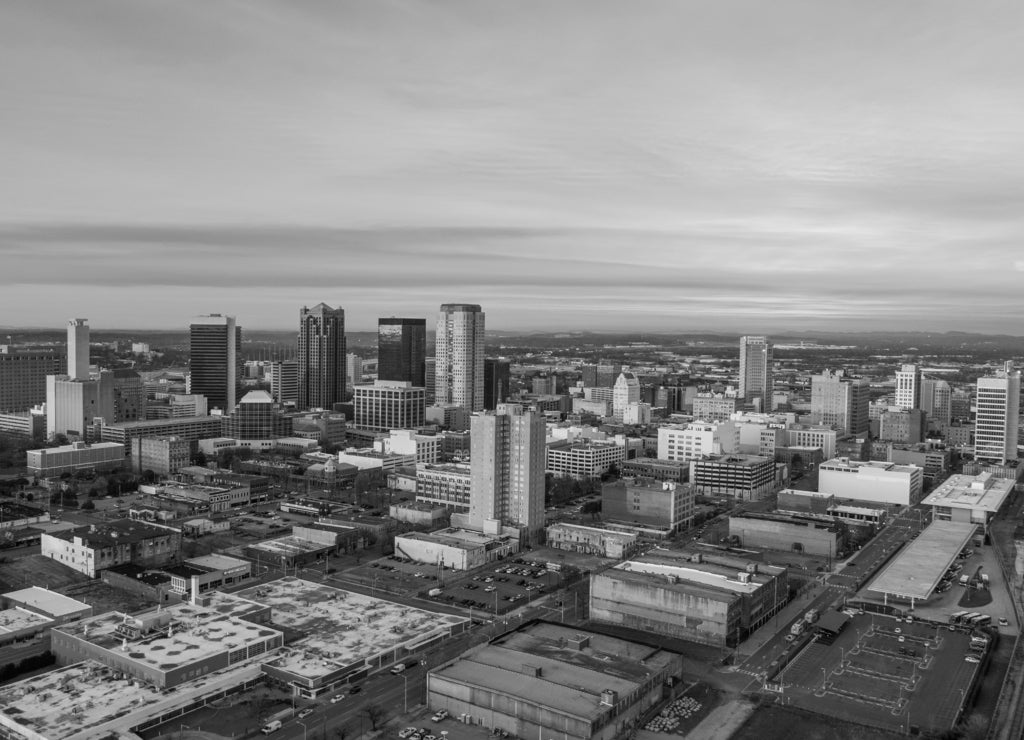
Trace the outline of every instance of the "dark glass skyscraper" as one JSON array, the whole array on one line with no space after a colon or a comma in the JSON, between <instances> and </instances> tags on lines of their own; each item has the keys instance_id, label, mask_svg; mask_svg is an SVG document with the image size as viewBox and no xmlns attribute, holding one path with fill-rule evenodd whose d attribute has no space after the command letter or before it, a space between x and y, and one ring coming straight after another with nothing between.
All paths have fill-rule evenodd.
<instances>
[{"instance_id":1,"label":"dark glass skyscraper","mask_svg":"<svg viewBox=\"0 0 1024 740\"><path fill-rule=\"evenodd\" d=\"M346 349L344 310L331 308L323 302L311 308L303 307L300 312L300 325L298 339L298 405L299 409L318 408L331 409L335 403L345 401Z\"/></svg>"},{"instance_id":2,"label":"dark glass skyscraper","mask_svg":"<svg viewBox=\"0 0 1024 740\"><path fill-rule=\"evenodd\" d=\"M378 325L378 379L382 380L410 382L414 387L425 387L426 331L426 320L414 318L392 318L379 318Z\"/></svg>"},{"instance_id":3,"label":"dark glass skyscraper","mask_svg":"<svg viewBox=\"0 0 1024 740\"><path fill-rule=\"evenodd\" d=\"M240 364L237 359L241 352L241 328L237 327L234 317L213 314L195 318L190 324L190 372L189 393L206 396L209 409L218 408L229 414L236 404L236 390L240 375Z\"/></svg>"},{"instance_id":4,"label":"dark glass skyscraper","mask_svg":"<svg viewBox=\"0 0 1024 740\"><path fill-rule=\"evenodd\" d=\"M484 358L484 410L496 410L497 404L506 402L509 396L510 376L510 360L503 358Z\"/></svg>"}]
</instances>

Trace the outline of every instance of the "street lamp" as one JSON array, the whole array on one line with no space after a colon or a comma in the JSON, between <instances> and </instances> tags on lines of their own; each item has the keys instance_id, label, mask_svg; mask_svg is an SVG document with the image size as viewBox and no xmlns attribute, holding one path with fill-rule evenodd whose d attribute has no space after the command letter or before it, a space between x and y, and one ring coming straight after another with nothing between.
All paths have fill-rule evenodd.
<instances>
[{"instance_id":1,"label":"street lamp","mask_svg":"<svg viewBox=\"0 0 1024 740\"><path fill-rule=\"evenodd\" d=\"M408 691L407 693L408 676L403 673L402 676L404 684L404 689L403 694L404 702L403 707L404 705L403 713L408 713Z\"/></svg>"},{"instance_id":2,"label":"street lamp","mask_svg":"<svg viewBox=\"0 0 1024 740\"><path fill-rule=\"evenodd\" d=\"M180 724L179 733L179 740L181 740L182 735L184 729L193 729L189 726L184 724Z\"/></svg>"},{"instance_id":3,"label":"street lamp","mask_svg":"<svg viewBox=\"0 0 1024 740\"><path fill-rule=\"evenodd\" d=\"M306 740L307 734L307 728L306 724L300 721L297 721L297 724L303 727L303 740Z\"/></svg>"},{"instance_id":4,"label":"street lamp","mask_svg":"<svg viewBox=\"0 0 1024 740\"><path fill-rule=\"evenodd\" d=\"M823 679L822 687L822 691L824 691L826 686L827 675L826 670L824 667L822 667Z\"/></svg>"}]
</instances>

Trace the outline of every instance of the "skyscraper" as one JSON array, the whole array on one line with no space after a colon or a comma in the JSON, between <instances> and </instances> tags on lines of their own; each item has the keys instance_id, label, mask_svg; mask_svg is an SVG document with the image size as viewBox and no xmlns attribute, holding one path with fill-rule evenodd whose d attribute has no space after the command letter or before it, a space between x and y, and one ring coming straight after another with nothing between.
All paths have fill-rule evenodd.
<instances>
[{"instance_id":1,"label":"skyscraper","mask_svg":"<svg viewBox=\"0 0 1024 740\"><path fill-rule=\"evenodd\" d=\"M426 320L414 318L391 318L378 319L378 380L410 382L414 387L425 387L426 331Z\"/></svg>"},{"instance_id":2,"label":"skyscraper","mask_svg":"<svg viewBox=\"0 0 1024 740\"><path fill-rule=\"evenodd\" d=\"M975 427L975 459L1003 463L1017 459L1017 446L1021 376L1020 371L1014 370L1012 362L1006 362L1003 369L992 377L978 378L977 383L977 409Z\"/></svg>"},{"instance_id":3,"label":"skyscraper","mask_svg":"<svg viewBox=\"0 0 1024 740\"><path fill-rule=\"evenodd\" d=\"M921 376L919 366L912 364L905 364L896 372L895 381L895 405L902 410L919 409L921 401Z\"/></svg>"},{"instance_id":4,"label":"skyscraper","mask_svg":"<svg viewBox=\"0 0 1024 740\"><path fill-rule=\"evenodd\" d=\"M739 365L739 394L747 403L757 398L761 398L761 411L771 411L773 383L772 370L772 346L765 336L742 336L740 340Z\"/></svg>"},{"instance_id":5,"label":"skyscraper","mask_svg":"<svg viewBox=\"0 0 1024 740\"><path fill-rule=\"evenodd\" d=\"M299 390L298 407L302 409L317 408L331 409L334 403L345 400L346 376L346 349L344 309L334 309L322 302L311 308L303 307L300 312L300 322L297 353Z\"/></svg>"},{"instance_id":6,"label":"skyscraper","mask_svg":"<svg viewBox=\"0 0 1024 740\"><path fill-rule=\"evenodd\" d=\"M86 319L77 318L69 320L67 328L67 370L69 379L89 379L89 345L90 331Z\"/></svg>"},{"instance_id":7,"label":"skyscraper","mask_svg":"<svg viewBox=\"0 0 1024 740\"><path fill-rule=\"evenodd\" d=\"M194 318L190 326L190 374L189 393L202 395L207 398L209 408L220 408L226 415L234 409L236 402L236 389L240 376L238 357L241 351L241 328L236 326L235 317L218 314L211 314Z\"/></svg>"},{"instance_id":8,"label":"skyscraper","mask_svg":"<svg viewBox=\"0 0 1024 740\"><path fill-rule=\"evenodd\" d=\"M46 377L50 375L63 375L66 371L66 359L63 353L50 351L26 350L0 344L0 412L23 411L46 401L47 393L47 384Z\"/></svg>"},{"instance_id":9,"label":"skyscraper","mask_svg":"<svg viewBox=\"0 0 1024 740\"><path fill-rule=\"evenodd\" d=\"M629 404L640 403L640 384L636 375L631 372L621 372L617 379L613 388L613 416L616 421L622 422L624 413Z\"/></svg>"},{"instance_id":10,"label":"skyscraper","mask_svg":"<svg viewBox=\"0 0 1024 740\"><path fill-rule=\"evenodd\" d=\"M485 315L478 304L442 304L437 322L435 358L436 362L435 403L439 405L454 405L473 411L482 410L484 405L484 347Z\"/></svg>"},{"instance_id":11,"label":"skyscraper","mask_svg":"<svg viewBox=\"0 0 1024 740\"><path fill-rule=\"evenodd\" d=\"M812 376L811 401L811 423L831 425L839 432L856 435L868 432L870 424L869 415L869 383L864 379L846 377L843 371L835 371L825 370L821 375Z\"/></svg>"},{"instance_id":12,"label":"skyscraper","mask_svg":"<svg viewBox=\"0 0 1024 740\"><path fill-rule=\"evenodd\" d=\"M510 361L505 358L485 358L484 367L485 386L484 391L484 410L496 410L498 404L503 403L509 399L510 377Z\"/></svg>"},{"instance_id":13,"label":"skyscraper","mask_svg":"<svg viewBox=\"0 0 1024 740\"><path fill-rule=\"evenodd\" d=\"M526 410L518 404L500 404L495 413L474 414L471 420L471 494L468 521L470 527L492 534L498 534L502 526L522 528L524 544L538 542L544 527L544 505L546 456L544 419L540 413Z\"/></svg>"},{"instance_id":14,"label":"skyscraper","mask_svg":"<svg viewBox=\"0 0 1024 740\"><path fill-rule=\"evenodd\" d=\"M947 381L939 379L933 379L923 378L921 382L921 389L920 408L926 412L929 423L934 429L940 430L947 426L951 423L952 415L951 399L952 395L951 387Z\"/></svg>"},{"instance_id":15,"label":"skyscraper","mask_svg":"<svg viewBox=\"0 0 1024 740\"><path fill-rule=\"evenodd\" d=\"M272 399L281 404L298 404L298 363L295 359L270 362L268 370Z\"/></svg>"}]
</instances>

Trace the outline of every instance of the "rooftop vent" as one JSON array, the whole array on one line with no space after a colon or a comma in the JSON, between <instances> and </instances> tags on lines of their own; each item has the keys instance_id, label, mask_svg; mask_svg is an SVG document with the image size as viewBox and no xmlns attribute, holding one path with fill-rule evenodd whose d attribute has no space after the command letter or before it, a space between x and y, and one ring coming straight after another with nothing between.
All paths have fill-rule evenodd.
<instances>
[{"instance_id":1,"label":"rooftop vent","mask_svg":"<svg viewBox=\"0 0 1024 740\"><path fill-rule=\"evenodd\" d=\"M617 704L618 696L616 691L608 689L601 691L601 705L614 706Z\"/></svg>"},{"instance_id":2,"label":"rooftop vent","mask_svg":"<svg viewBox=\"0 0 1024 740\"><path fill-rule=\"evenodd\" d=\"M590 643L590 635L575 635L567 640L569 647L576 650L582 650L589 647Z\"/></svg>"}]
</instances>

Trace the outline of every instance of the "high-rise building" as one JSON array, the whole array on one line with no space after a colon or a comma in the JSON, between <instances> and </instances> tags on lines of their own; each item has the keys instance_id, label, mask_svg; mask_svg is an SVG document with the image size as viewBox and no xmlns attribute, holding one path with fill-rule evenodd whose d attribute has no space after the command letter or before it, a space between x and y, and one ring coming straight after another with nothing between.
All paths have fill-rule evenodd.
<instances>
[{"instance_id":1,"label":"high-rise building","mask_svg":"<svg viewBox=\"0 0 1024 740\"><path fill-rule=\"evenodd\" d=\"M266 391L256 390L245 394L229 416L223 418L222 432L225 436L241 440L257 440L274 439L291 436L293 427L292 419L288 416Z\"/></svg>"},{"instance_id":2,"label":"high-rise building","mask_svg":"<svg viewBox=\"0 0 1024 740\"><path fill-rule=\"evenodd\" d=\"M825 370L821 375L812 376L811 399L811 422L815 424L826 424L845 434L857 435L867 433L870 427L869 412L870 397L869 393L870 387L866 379L847 377L842 370L837 371Z\"/></svg>"},{"instance_id":3,"label":"high-rise building","mask_svg":"<svg viewBox=\"0 0 1024 740\"><path fill-rule=\"evenodd\" d=\"M557 395L557 375L546 375L544 376L538 376L532 379L532 393L535 395ZM485 376L486 374L486 359L485 361Z\"/></svg>"},{"instance_id":4,"label":"high-rise building","mask_svg":"<svg viewBox=\"0 0 1024 740\"><path fill-rule=\"evenodd\" d=\"M205 396L211 408L219 408L225 413L230 413L236 403L236 391L240 376L238 357L241 352L241 329L236 324L235 317L218 314L212 314L196 317L190 324L190 379L188 392Z\"/></svg>"},{"instance_id":5,"label":"high-rise building","mask_svg":"<svg viewBox=\"0 0 1024 740\"><path fill-rule=\"evenodd\" d=\"M761 411L771 411L771 405L773 385L772 367L773 351L772 345L765 336L742 336L740 340L739 365L739 395L748 403L757 398L761 399Z\"/></svg>"},{"instance_id":6,"label":"high-rise building","mask_svg":"<svg viewBox=\"0 0 1024 740\"><path fill-rule=\"evenodd\" d=\"M363 383L363 360L359 355L352 353L346 354L346 390L351 392L355 385Z\"/></svg>"},{"instance_id":7,"label":"high-rise building","mask_svg":"<svg viewBox=\"0 0 1024 740\"><path fill-rule=\"evenodd\" d=\"M126 369L115 369L113 373L114 413L114 423L118 422L142 420L146 418L146 393L141 377L137 371Z\"/></svg>"},{"instance_id":8,"label":"high-rise building","mask_svg":"<svg viewBox=\"0 0 1024 740\"><path fill-rule=\"evenodd\" d=\"M46 377L50 375L63 375L66 371L66 358L61 352L26 350L0 344L0 412L15 412L24 411L45 402L47 385Z\"/></svg>"},{"instance_id":9,"label":"high-rise building","mask_svg":"<svg viewBox=\"0 0 1024 740\"><path fill-rule=\"evenodd\" d=\"M426 331L426 320L414 318L391 318L378 319L378 380L409 382L416 387L425 387Z\"/></svg>"},{"instance_id":10,"label":"high-rise building","mask_svg":"<svg viewBox=\"0 0 1024 740\"><path fill-rule=\"evenodd\" d=\"M627 406L640 402L640 384L636 375L631 372L622 372L614 384L612 398L614 419L619 422L623 422L623 415Z\"/></svg>"},{"instance_id":11,"label":"high-rise building","mask_svg":"<svg viewBox=\"0 0 1024 740\"><path fill-rule=\"evenodd\" d=\"M478 304L442 304L437 323L435 356L436 362L435 405L454 405L473 411L481 411L484 405L484 349L485 315Z\"/></svg>"},{"instance_id":12,"label":"high-rise building","mask_svg":"<svg viewBox=\"0 0 1024 740\"><path fill-rule=\"evenodd\" d=\"M269 377L271 395L275 401L281 404L297 405L298 401L299 372L297 360L272 361L267 368L266 373Z\"/></svg>"},{"instance_id":13,"label":"high-rise building","mask_svg":"<svg viewBox=\"0 0 1024 740\"><path fill-rule=\"evenodd\" d=\"M621 365L612 363L598 363L600 364L582 365L581 370L583 385L586 387L599 387L612 388L621 372Z\"/></svg>"},{"instance_id":14,"label":"high-rise building","mask_svg":"<svg viewBox=\"0 0 1024 740\"><path fill-rule=\"evenodd\" d=\"M921 408L921 374L918 365L905 364L896 372L895 385L895 406L903 410L917 409Z\"/></svg>"},{"instance_id":15,"label":"high-rise building","mask_svg":"<svg viewBox=\"0 0 1024 740\"><path fill-rule=\"evenodd\" d=\"M92 439L95 420L100 419L107 423L113 423L115 418L114 374L109 371L100 371L96 378L72 379L67 376L47 376L47 436L52 437L58 434L78 436L88 440Z\"/></svg>"},{"instance_id":16,"label":"high-rise building","mask_svg":"<svg viewBox=\"0 0 1024 740\"><path fill-rule=\"evenodd\" d=\"M344 401L346 384L346 349L344 309L334 309L322 302L311 308L303 307L300 312L300 325L298 339L298 405L301 409L316 408L331 409L336 402Z\"/></svg>"},{"instance_id":17,"label":"high-rise building","mask_svg":"<svg viewBox=\"0 0 1024 740\"><path fill-rule=\"evenodd\" d=\"M1018 459L1017 453L1021 376L1020 371L1014 369L1011 362L1006 362L1003 369L991 377L977 378L977 388L975 434L975 459L993 461L1001 464Z\"/></svg>"},{"instance_id":18,"label":"high-rise building","mask_svg":"<svg viewBox=\"0 0 1024 740\"><path fill-rule=\"evenodd\" d=\"M89 379L89 342L90 332L87 319L78 318L69 320L67 328L67 353L68 357L67 374L70 379Z\"/></svg>"},{"instance_id":19,"label":"high-rise building","mask_svg":"<svg viewBox=\"0 0 1024 740\"><path fill-rule=\"evenodd\" d=\"M353 406L353 425L358 428L381 431L388 431L392 429L413 429L423 426L425 422L425 389L402 381L386 381L378 380L371 384L359 384L354 387Z\"/></svg>"},{"instance_id":20,"label":"high-rise building","mask_svg":"<svg viewBox=\"0 0 1024 740\"><path fill-rule=\"evenodd\" d=\"M492 411L496 409L498 404L506 402L509 397L510 380L511 376L509 360L504 358L485 358L484 369L485 384L484 389L484 409Z\"/></svg>"},{"instance_id":21,"label":"high-rise building","mask_svg":"<svg viewBox=\"0 0 1024 740\"><path fill-rule=\"evenodd\" d=\"M951 387L947 381L939 379L933 379L923 378L921 382L920 408L926 412L929 424L933 429L942 429L949 426L952 418L951 411L951 400L952 396Z\"/></svg>"},{"instance_id":22,"label":"high-rise building","mask_svg":"<svg viewBox=\"0 0 1024 740\"><path fill-rule=\"evenodd\" d=\"M426 401L427 405L433 405L435 402L436 378L436 358L432 357L428 357L425 361L425 379Z\"/></svg>"},{"instance_id":23,"label":"high-rise building","mask_svg":"<svg viewBox=\"0 0 1024 740\"><path fill-rule=\"evenodd\" d=\"M521 528L525 542L538 543L544 527L545 461L545 423L542 415L515 404L500 404L496 412L474 414L471 421L471 495L469 517L470 526L495 535L504 526Z\"/></svg>"}]
</instances>

